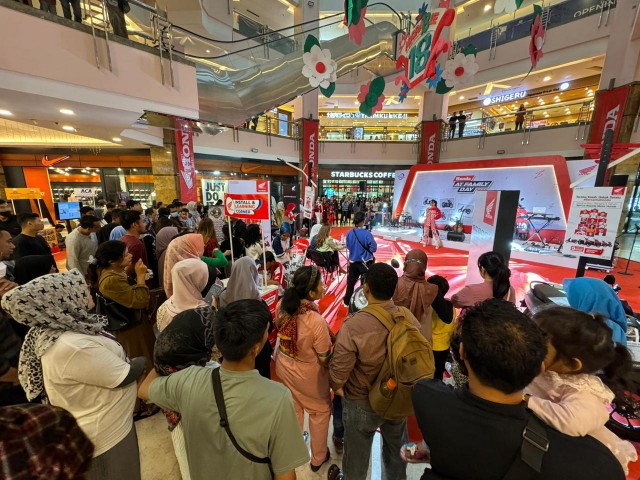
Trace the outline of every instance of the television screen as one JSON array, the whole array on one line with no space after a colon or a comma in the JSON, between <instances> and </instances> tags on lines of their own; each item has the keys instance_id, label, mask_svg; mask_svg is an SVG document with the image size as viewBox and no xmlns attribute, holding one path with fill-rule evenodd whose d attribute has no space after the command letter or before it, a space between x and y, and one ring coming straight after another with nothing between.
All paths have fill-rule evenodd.
<instances>
[{"instance_id":1,"label":"television screen","mask_svg":"<svg viewBox=\"0 0 640 480\"><path fill-rule=\"evenodd\" d=\"M79 219L81 215L80 214L80 202L57 202L56 205L58 213L58 220L64 220Z\"/></svg>"}]
</instances>

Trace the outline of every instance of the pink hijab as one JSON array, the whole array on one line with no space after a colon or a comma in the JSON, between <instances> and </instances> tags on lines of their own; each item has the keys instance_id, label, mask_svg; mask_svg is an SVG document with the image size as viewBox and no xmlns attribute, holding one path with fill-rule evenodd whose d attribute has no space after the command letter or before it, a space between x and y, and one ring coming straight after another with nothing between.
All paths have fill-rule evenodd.
<instances>
[{"instance_id":1,"label":"pink hijab","mask_svg":"<svg viewBox=\"0 0 640 480\"><path fill-rule=\"evenodd\" d=\"M201 234L193 233L195 234L188 234L174 238L168 246L165 254L163 283L166 295L169 297L173 295L172 269L179 261L187 259L201 259L204 253L204 240Z\"/></svg>"},{"instance_id":2,"label":"pink hijab","mask_svg":"<svg viewBox=\"0 0 640 480\"><path fill-rule=\"evenodd\" d=\"M207 305L201 293L208 283L209 272L206 264L199 259L195 258L191 258L177 262L172 269L171 273L173 288L173 294L165 303L166 311L162 320L158 317L158 328L161 332L177 314L190 309L201 307Z\"/></svg>"}]
</instances>

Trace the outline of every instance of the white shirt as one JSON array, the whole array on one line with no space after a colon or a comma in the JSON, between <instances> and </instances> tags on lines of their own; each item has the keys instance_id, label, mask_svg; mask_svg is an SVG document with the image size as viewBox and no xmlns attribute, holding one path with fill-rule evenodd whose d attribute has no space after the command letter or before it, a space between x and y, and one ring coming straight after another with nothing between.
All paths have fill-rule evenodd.
<instances>
[{"instance_id":1,"label":"white shirt","mask_svg":"<svg viewBox=\"0 0 640 480\"><path fill-rule=\"evenodd\" d=\"M77 227L66 237L65 244L67 250L66 267L68 271L76 267L86 277L89 265L89 257L96 253L98 246L97 238L94 233L87 235L82 234Z\"/></svg>"},{"instance_id":2,"label":"white shirt","mask_svg":"<svg viewBox=\"0 0 640 480\"><path fill-rule=\"evenodd\" d=\"M68 410L75 418L81 428L95 446L94 458L107 451L123 440L133 427L133 411L136 399L137 383L133 382L123 388L116 388L128 375L130 368L123 348L116 340L100 335L93 336L72 332L65 332L58 339L53 346L48 349L42 357L43 378L46 392L52 405Z\"/></svg>"}]
</instances>

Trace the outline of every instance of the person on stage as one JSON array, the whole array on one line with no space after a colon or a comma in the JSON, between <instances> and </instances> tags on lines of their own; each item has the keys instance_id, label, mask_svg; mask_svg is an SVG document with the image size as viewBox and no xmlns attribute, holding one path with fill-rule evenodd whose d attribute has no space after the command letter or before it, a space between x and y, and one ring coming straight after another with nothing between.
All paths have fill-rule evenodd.
<instances>
[{"instance_id":1,"label":"person on stage","mask_svg":"<svg viewBox=\"0 0 640 480\"><path fill-rule=\"evenodd\" d=\"M442 217L442 212L437 206L437 200L430 200L430 206L426 212L424 225L422 245L426 246L430 244L429 230L431 230L431 236L436 249L439 249L442 245L435 222Z\"/></svg>"}]
</instances>

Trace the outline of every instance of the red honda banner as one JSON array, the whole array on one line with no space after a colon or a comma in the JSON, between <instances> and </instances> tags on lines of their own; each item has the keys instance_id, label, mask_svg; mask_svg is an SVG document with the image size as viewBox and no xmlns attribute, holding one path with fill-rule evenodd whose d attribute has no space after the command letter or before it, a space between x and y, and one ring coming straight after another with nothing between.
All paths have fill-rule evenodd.
<instances>
[{"instance_id":1,"label":"red honda banner","mask_svg":"<svg viewBox=\"0 0 640 480\"><path fill-rule=\"evenodd\" d=\"M487 191L486 196L485 202L483 219L484 223L488 225L493 226L495 222L495 218L497 210L498 195L498 191Z\"/></svg>"},{"instance_id":2,"label":"red honda banner","mask_svg":"<svg viewBox=\"0 0 640 480\"><path fill-rule=\"evenodd\" d=\"M440 152L439 147L442 128L441 127L441 121L422 121L422 139L420 153L419 164L433 164L439 162L439 156Z\"/></svg>"},{"instance_id":3,"label":"red honda banner","mask_svg":"<svg viewBox=\"0 0 640 480\"><path fill-rule=\"evenodd\" d=\"M175 134L178 171L180 183L180 198L183 203L187 203L191 201L197 201L197 187L193 146L193 142L191 128L187 122L180 120L176 120L176 127Z\"/></svg>"},{"instance_id":4,"label":"red honda banner","mask_svg":"<svg viewBox=\"0 0 640 480\"><path fill-rule=\"evenodd\" d=\"M269 198L269 194L234 194L226 193L224 197L225 214L231 217L252 220L270 220Z\"/></svg>"},{"instance_id":5,"label":"red honda banner","mask_svg":"<svg viewBox=\"0 0 640 480\"><path fill-rule=\"evenodd\" d=\"M618 140L618 136L630 89L629 84L609 90L598 91L596 99L596 103L590 135L590 144L598 144L602 143L605 130L610 129L614 130L613 140L615 144Z\"/></svg>"},{"instance_id":6,"label":"red honda banner","mask_svg":"<svg viewBox=\"0 0 640 480\"><path fill-rule=\"evenodd\" d=\"M303 143L301 152L302 156L301 158L300 167L304 173L302 183L302 189L301 193L305 193L305 186L313 186L311 182L317 185L318 179L318 137L319 121L316 120L302 119L302 131ZM307 175L309 179L307 182Z\"/></svg>"}]
</instances>

